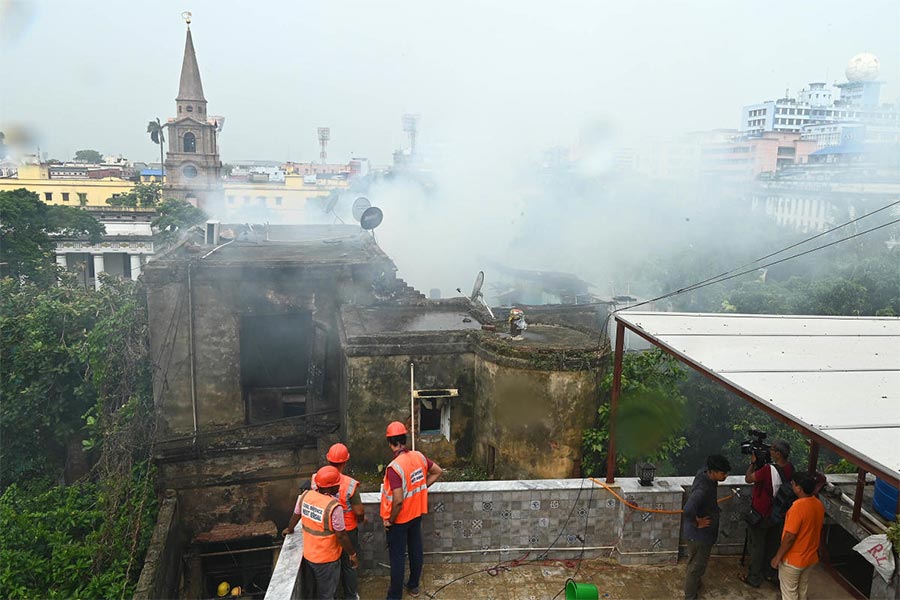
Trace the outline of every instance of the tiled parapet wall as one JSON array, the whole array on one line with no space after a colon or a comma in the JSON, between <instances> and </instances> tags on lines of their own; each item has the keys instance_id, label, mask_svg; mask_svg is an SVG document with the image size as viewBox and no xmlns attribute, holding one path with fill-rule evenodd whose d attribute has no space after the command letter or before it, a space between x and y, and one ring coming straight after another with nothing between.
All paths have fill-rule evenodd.
<instances>
[{"instance_id":1,"label":"tiled parapet wall","mask_svg":"<svg viewBox=\"0 0 900 600\"><path fill-rule=\"evenodd\" d=\"M436 483L429 491L429 514L422 520L426 562L488 562L540 557L565 558L594 557L612 556L625 564L656 564L676 561L679 554L681 521L680 515L648 512L627 507L608 490L589 479L566 479ZM657 479L651 487L641 487L635 478L617 479L611 490L627 501L640 507L658 510L681 510L693 477ZM744 515L749 507L749 488L740 477L732 477L719 486L721 498L731 495L734 488L741 488L740 495L721 503L723 513L719 541L713 553L740 554L744 538ZM366 570L388 562L383 527L378 513L379 495L375 493L362 494L368 520L360 529L361 563Z\"/></svg>"}]
</instances>

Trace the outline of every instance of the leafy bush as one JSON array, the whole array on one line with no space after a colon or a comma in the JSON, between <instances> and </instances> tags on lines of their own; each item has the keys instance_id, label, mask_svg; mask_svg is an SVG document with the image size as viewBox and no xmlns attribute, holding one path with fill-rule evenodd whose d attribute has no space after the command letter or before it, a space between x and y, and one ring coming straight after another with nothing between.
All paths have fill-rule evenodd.
<instances>
[{"instance_id":1,"label":"leafy bush","mask_svg":"<svg viewBox=\"0 0 900 600\"><path fill-rule=\"evenodd\" d=\"M126 499L117 513L111 515L105 510L102 486L89 483L51 487L44 489L10 485L0 497L0 598L119 598L132 595L141 564L138 560L143 556L149 542L156 513L155 498L150 471L142 464L130 477L122 491Z\"/></svg>"}]
</instances>

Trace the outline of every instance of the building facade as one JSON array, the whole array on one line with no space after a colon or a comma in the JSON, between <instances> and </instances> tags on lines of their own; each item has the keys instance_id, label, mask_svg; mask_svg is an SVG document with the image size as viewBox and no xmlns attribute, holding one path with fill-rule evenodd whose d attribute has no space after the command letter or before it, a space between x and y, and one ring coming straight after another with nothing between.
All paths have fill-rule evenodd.
<instances>
[{"instance_id":1,"label":"building facade","mask_svg":"<svg viewBox=\"0 0 900 600\"><path fill-rule=\"evenodd\" d=\"M746 136L762 135L768 133L801 133L802 139L814 141L821 147L841 143L829 128L836 124L863 125L863 129L859 130L867 141L878 141L884 137L887 129L888 138L892 137L890 131L900 135L900 105L880 103L880 89L884 82L878 80L878 59L871 54L862 54L852 58L846 70L847 81L834 86L838 91L837 98L826 82L812 82L795 97L786 94L782 98L749 105L743 107L740 128L741 133Z\"/></svg>"}]
</instances>

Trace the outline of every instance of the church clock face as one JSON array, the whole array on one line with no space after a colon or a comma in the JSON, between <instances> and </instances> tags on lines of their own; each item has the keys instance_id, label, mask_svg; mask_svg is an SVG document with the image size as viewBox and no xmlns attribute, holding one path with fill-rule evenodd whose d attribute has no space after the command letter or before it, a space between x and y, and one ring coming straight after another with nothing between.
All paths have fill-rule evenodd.
<instances>
[{"instance_id":1,"label":"church clock face","mask_svg":"<svg viewBox=\"0 0 900 600\"><path fill-rule=\"evenodd\" d=\"M182 172L185 177L192 179L196 177L198 173L198 171L196 167L192 165L187 165L182 168Z\"/></svg>"}]
</instances>

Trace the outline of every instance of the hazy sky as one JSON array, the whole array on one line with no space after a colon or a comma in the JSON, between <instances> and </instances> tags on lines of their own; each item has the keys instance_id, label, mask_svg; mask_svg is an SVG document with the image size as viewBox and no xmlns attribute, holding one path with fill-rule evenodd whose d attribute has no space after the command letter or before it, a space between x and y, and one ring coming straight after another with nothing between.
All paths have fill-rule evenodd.
<instances>
[{"instance_id":1,"label":"hazy sky","mask_svg":"<svg viewBox=\"0 0 900 600\"><path fill-rule=\"evenodd\" d=\"M194 12L193 34L210 114L228 118L220 142L222 159L316 160L316 126L331 126L330 159L344 162L352 154L387 163L393 150L405 141L399 121L403 112L421 113L422 140L440 143L452 136L487 157L573 143L587 124L605 123L626 144L637 138L738 125L740 106L794 92L812 80L841 81L847 60L857 52L871 51L881 58L885 100L900 97L900 4L895 0L856 2L846 1L606 1L456 0L452 2L377 0L313 2L145 1L0 1L0 57L0 126L23 125L35 132L41 148L53 157L70 158L79 147L151 161L159 154L144 132L149 119L173 117L184 43L183 9Z\"/></svg>"}]
</instances>

